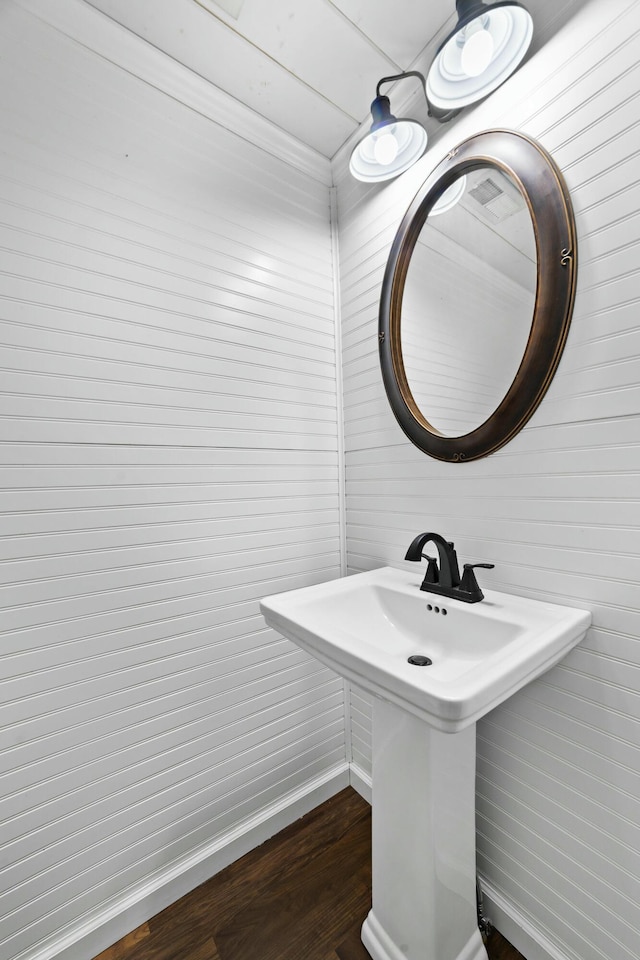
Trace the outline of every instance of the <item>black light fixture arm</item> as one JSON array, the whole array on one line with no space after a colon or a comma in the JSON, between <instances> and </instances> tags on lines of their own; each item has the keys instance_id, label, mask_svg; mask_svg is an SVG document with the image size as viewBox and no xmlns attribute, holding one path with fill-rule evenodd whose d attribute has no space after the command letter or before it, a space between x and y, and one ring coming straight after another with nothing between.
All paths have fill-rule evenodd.
<instances>
[{"instance_id":1,"label":"black light fixture arm","mask_svg":"<svg viewBox=\"0 0 640 960\"><path fill-rule=\"evenodd\" d=\"M447 122L459 114L459 110L444 111L435 109L428 98L426 91L426 81L424 76L421 72L413 70L399 74L381 78L376 87L376 98L372 104L371 111L374 123L387 122L393 118L390 112L390 102L388 97L380 93L381 85L409 77L417 77L421 83L421 88L425 97L429 116L434 118L440 122Z\"/></svg>"},{"instance_id":2,"label":"black light fixture arm","mask_svg":"<svg viewBox=\"0 0 640 960\"><path fill-rule=\"evenodd\" d=\"M424 75L417 71L408 71L403 73L382 78L378 83L376 89L376 97L380 97L380 89L383 84L406 78L412 76L419 78L422 84L423 92L425 89L425 79Z\"/></svg>"}]
</instances>

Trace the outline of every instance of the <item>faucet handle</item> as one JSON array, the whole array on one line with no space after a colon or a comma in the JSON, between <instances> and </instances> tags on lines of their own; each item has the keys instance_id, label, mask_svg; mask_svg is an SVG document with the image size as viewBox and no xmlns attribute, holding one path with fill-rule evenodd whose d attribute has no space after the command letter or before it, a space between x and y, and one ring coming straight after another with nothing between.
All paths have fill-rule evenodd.
<instances>
[{"instance_id":1,"label":"faucet handle","mask_svg":"<svg viewBox=\"0 0 640 960\"><path fill-rule=\"evenodd\" d=\"M473 571L476 568L493 569L495 565L490 563L481 563L473 564L465 563L463 569L463 573L460 585L460 590L471 595L481 601L484 596L479 586L475 575Z\"/></svg>"},{"instance_id":2,"label":"faucet handle","mask_svg":"<svg viewBox=\"0 0 640 960\"><path fill-rule=\"evenodd\" d=\"M423 584L433 584L439 582L439 573L436 558L423 553L422 558L428 561L427 569L423 580Z\"/></svg>"}]
</instances>

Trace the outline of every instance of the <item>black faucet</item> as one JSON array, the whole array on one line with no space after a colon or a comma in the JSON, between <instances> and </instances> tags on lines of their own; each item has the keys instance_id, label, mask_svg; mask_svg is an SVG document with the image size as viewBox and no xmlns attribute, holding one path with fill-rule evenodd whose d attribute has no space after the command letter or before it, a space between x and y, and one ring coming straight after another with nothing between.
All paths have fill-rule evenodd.
<instances>
[{"instance_id":1,"label":"black faucet","mask_svg":"<svg viewBox=\"0 0 640 960\"><path fill-rule=\"evenodd\" d=\"M464 565L462 579L460 576L457 556L453 542L447 541L438 533L428 532L419 535L412 541L404 560L419 561L423 558L428 561L427 571L420 589L425 591L471 603L482 601L484 596L477 582L473 569L477 567L492 569L495 565L486 563ZM427 542L433 542L438 550L439 566L434 558L422 553L423 549Z\"/></svg>"}]
</instances>

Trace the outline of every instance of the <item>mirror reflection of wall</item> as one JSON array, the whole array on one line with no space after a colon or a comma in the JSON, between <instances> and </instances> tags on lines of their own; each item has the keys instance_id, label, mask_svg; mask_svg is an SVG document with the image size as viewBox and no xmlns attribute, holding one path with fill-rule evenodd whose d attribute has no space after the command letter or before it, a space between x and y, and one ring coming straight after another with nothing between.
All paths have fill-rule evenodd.
<instances>
[{"instance_id":1,"label":"mirror reflection of wall","mask_svg":"<svg viewBox=\"0 0 640 960\"><path fill-rule=\"evenodd\" d=\"M536 294L536 247L533 225L526 201L515 182L498 167L484 166L472 169L452 185L439 208L435 204L424 225L411 258L403 296L401 332L402 358L409 387L415 402L433 428L445 436L461 436L477 428L489 418L507 393L522 359L531 328Z\"/></svg>"}]
</instances>

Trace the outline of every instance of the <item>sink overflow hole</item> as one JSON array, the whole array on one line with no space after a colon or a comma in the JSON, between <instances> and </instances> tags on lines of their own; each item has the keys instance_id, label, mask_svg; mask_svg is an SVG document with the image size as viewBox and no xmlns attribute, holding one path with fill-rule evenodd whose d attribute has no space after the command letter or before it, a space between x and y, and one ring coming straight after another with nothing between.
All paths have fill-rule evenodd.
<instances>
[{"instance_id":1,"label":"sink overflow hole","mask_svg":"<svg viewBox=\"0 0 640 960\"><path fill-rule=\"evenodd\" d=\"M421 655L413 655L408 658L408 663L413 665L424 666L432 665L432 660L428 657Z\"/></svg>"},{"instance_id":2,"label":"sink overflow hole","mask_svg":"<svg viewBox=\"0 0 640 960\"><path fill-rule=\"evenodd\" d=\"M430 602L427 606L427 610L431 612L440 613L445 616L447 615L447 609L437 606L433 606Z\"/></svg>"}]
</instances>

